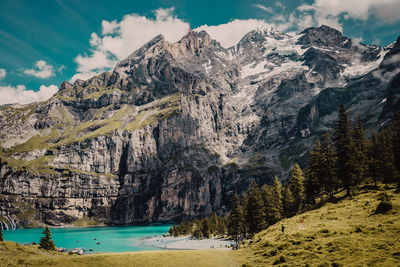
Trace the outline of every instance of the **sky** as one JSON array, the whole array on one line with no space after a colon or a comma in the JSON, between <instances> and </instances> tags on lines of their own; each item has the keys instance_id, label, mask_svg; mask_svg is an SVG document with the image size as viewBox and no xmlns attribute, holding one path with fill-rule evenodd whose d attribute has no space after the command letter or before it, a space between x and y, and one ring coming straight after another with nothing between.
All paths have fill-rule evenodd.
<instances>
[{"instance_id":1,"label":"sky","mask_svg":"<svg viewBox=\"0 0 400 267\"><path fill-rule=\"evenodd\" d=\"M173 42L177 41L190 30L205 30L225 48L234 45L250 30L261 27L273 27L280 31L290 34L299 33L306 28L327 25L337 29L356 42L385 46L395 41L400 34L400 0L286 0L282 1L272 0L212 0L193 1L171 0L140 1L132 0L95 1L83 0L25 0L0 0L0 104L17 103L24 104L47 99L56 93L61 82L79 79L87 79L98 73L112 69L117 62L123 59L158 34L163 34L167 41Z\"/></svg>"}]
</instances>

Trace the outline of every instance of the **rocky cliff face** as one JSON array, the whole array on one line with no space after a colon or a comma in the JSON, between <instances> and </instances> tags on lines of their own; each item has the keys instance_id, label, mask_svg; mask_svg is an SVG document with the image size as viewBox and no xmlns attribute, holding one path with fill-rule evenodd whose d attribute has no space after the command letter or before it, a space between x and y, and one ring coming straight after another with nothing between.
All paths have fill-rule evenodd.
<instances>
[{"instance_id":1,"label":"rocky cliff face","mask_svg":"<svg viewBox=\"0 0 400 267\"><path fill-rule=\"evenodd\" d=\"M0 108L0 221L15 220L19 226L32 226L36 223L63 225L84 218L107 224L119 224L179 220L185 218L227 212L233 192L242 193L254 179L260 184L271 182L273 174L285 181L288 171L295 162L303 163L313 141L321 134L331 129L339 104L344 102L354 117L359 113L369 130L375 130L384 125L399 106L399 41L385 48L354 43L339 32L326 26L308 29L296 36L289 36L271 29L260 29L247 33L236 46L226 49L204 32L190 32L177 43L167 43L161 35L157 36L117 65L112 71L100 74L86 81L66 82L61 84L59 92L47 101L24 106L12 105Z\"/></svg>"}]
</instances>

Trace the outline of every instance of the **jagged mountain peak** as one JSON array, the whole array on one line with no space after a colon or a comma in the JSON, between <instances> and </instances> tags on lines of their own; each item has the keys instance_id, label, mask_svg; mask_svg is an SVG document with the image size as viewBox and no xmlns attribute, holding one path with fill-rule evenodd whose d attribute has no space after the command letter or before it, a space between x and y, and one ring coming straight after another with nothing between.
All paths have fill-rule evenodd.
<instances>
[{"instance_id":1,"label":"jagged mountain peak","mask_svg":"<svg viewBox=\"0 0 400 267\"><path fill-rule=\"evenodd\" d=\"M299 34L303 35L299 38L298 43L304 45L322 47L334 47L349 48L353 45L350 39L344 36L343 36L341 32L335 29L325 25L318 27L311 27L306 29Z\"/></svg>"},{"instance_id":2,"label":"jagged mountain peak","mask_svg":"<svg viewBox=\"0 0 400 267\"><path fill-rule=\"evenodd\" d=\"M271 37L277 39L282 39L287 37L289 36L275 29L274 27L270 26L261 26L249 32L252 34L260 34L267 37Z\"/></svg>"},{"instance_id":3,"label":"jagged mountain peak","mask_svg":"<svg viewBox=\"0 0 400 267\"><path fill-rule=\"evenodd\" d=\"M153 48L158 47L161 49L164 46L169 42L165 41L165 37L161 34L159 34L153 38L146 43L127 57L127 58L119 62L116 67L123 66L125 65L136 58L142 57L149 51L153 50L154 53L156 49Z\"/></svg>"},{"instance_id":4,"label":"jagged mountain peak","mask_svg":"<svg viewBox=\"0 0 400 267\"><path fill-rule=\"evenodd\" d=\"M237 47L244 47L258 45L262 45L272 39L275 40L281 40L289 37L289 36L276 30L272 27L260 27L258 28L253 30L244 35L240 41L238 42Z\"/></svg>"}]
</instances>

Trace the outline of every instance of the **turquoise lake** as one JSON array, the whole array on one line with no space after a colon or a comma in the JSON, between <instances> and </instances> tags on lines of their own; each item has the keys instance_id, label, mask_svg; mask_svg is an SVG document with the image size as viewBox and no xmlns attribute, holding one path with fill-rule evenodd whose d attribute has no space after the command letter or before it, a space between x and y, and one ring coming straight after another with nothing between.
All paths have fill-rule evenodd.
<instances>
[{"instance_id":1,"label":"turquoise lake","mask_svg":"<svg viewBox=\"0 0 400 267\"><path fill-rule=\"evenodd\" d=\"M86 253L107 252L124 252L131 251L154 250L158 250L159 248L143 245L140 238L151 236L159 236L168 232L170 225L157 225L155 226L137 226L115 227L103 227L81 228L51 228L52 238L58 248L62 247L67 249L80 248L84 248ZM39 243L43 229L17 229L13 231L3 231L4 239L7 241L14 241L22 244L34 241ZM94 251L88 251L91 247ZM98 242L101 244L96 244Z\"/></svg>"}]
</instances>

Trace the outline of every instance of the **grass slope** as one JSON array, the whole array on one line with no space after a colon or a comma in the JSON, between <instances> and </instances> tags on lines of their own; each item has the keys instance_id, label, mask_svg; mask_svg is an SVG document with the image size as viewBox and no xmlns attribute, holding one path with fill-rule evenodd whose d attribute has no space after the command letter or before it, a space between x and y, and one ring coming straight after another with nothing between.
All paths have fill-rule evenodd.
<instances>
[{"instance_id":1,"label":"grass slope","mask_svg":"<svg viewBox=\"0 0 400 267\"><path fill-rule=\"evenodd\" d=\"M246 266L269 266L273 265L286 266L400 266L400 195L395 193L394 190L386 191L389 195L393 204L393 210L387 214L371 215L379 203L378 197L383 191L361 191L359 195L345 199L336 204L329 203L320 208L282 221L255 236L252 243L237 251L237 258ZM281 232L281 224L285 225L285 233ZM299 227L301 218L304 219L303 227Z\"/></svg>"},{"instance_id":2,"label":"grass slope","mask_svg":"<svg viewBox=\"0 0 400 267\"><path fill-rule=\"evenodd\" d=\"M106 253L80 256L76 255L68 255L55 252L45 251L32 246L25 246L10 242L0 242L0 266L93 266L161 266L166 267L171 266L188 266L192 267L199 266L240 266L233 257L233 252L224 250L198 250L194 251L184 250L170 250L124 253Z\"/></svg>"}]
</instances>

